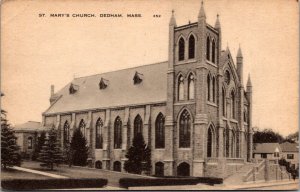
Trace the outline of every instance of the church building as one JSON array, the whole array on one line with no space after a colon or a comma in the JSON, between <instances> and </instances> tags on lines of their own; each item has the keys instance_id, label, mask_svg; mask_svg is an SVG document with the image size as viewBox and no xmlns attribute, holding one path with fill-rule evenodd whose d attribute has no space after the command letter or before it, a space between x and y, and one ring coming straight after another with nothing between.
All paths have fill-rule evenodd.
<instances>
[{"instance_id":1,"label":"church building","mask_svg":"<svg viewBox=\"0 0 300 192\"><path fill-rule=\"evenodd\" d=\"M228 47L222 51L222 31L218 15L214 27L207 23L204 8L202 3L198 16L197 22L177 27L173 11L169 24L169 50L168 61L110 72L83 77L75 78L58 92L54 93L54 86L51 86L50 106L43 114L42 127L55 127L59 132L62 146L70 142L74 129L80 129L87 140L89 148L89 156L95 168L125 172L123 166L126 159L125 155L132 142L134 136L138 133L142 133L146 143L151 149L152 170L151 174L171 176L212 176L225 177L235 172L239 166L244 165L252 159L252 87L249 75L246 87L243 81L243 58L241 48L239 48L236 58L232 56Z\"/></svg>"}]
</instances>

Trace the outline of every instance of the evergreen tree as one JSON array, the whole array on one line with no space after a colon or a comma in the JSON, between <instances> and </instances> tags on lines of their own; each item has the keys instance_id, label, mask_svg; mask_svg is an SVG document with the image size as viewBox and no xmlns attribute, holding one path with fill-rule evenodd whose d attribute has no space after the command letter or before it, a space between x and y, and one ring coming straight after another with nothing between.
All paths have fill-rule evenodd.
<instances>
[{"instance_id":1,"label":"evergreen tree","mask_svg":"<svg viewBox=\"0 0 300 192\"><path fill-rule=\"evenodd\" d=\"M14 134L14 132L10 127L6 119L2 119L1 117L1 166L5 169L8 167L16 165L20 167L21 159L19 152L19 147L16 143L16 139L17 139Z\"/></svg>"},{"instance_id":2,"label":"evergreen tree","mask_svg":"<svg viewBox=\"0 0 300 192\"><path fill-rule=\"evenodd\" d=\"M36 160L38 157L39 153L40 153L42 148L45 143L46 139L46 132L44 131L42 131L40 136L39 136L37 140L38 140L36 144L35 149L32 156L32 160Z\"/></svg>"},{"instance_id":3,"label":"evergreen tree","mask_svg":"<svg viewBox=\"0 0 300 192\"><path fill-rule=\"evenodd\" d=\"M151 151L149 147L145 144L142 134L137 134L133 139L133 144L129 149L126 155L127 160L124 165L124 169L128 172L131 173L140 174L144 172L148 174L150 171L152 166L151 165Z\"/></svg>"},{"instance_id":4,"label":"evergreen tree","mask_svg":"<svg viewBox=\"0 0 300 192\"><path fill-rule=\"evenodd\" d=\"M1 166L5 169L8 167L13 166L15 165L20 166L21 162L21 157L19 153L19 147L16 143L16 139L17 139L14 134L14 132L11 128L6 118L6 114L7 112L5 110L1 109ZM1 91L0 95L1 97L5 95Z\"/></svg>"},{"instance_id":5,"label":"evergreen tree","mask_svg":"<svg viewBox=\"0 0 300 192\"><path fill-rule=\"evenodd\" d=\"M71 145L72 159L73 165L80 166L85 166L87 163L88 154L88 150L87 143L85 138L80 130L81 129L76 129L73 134L72 140L71 141Z\"/></svg>"},{"instance_id":6,"label":"evergreen tree","mask_svg":"<svg viewBox=\"0 0 300 192\"><path fill-rule=\"evenodd\" d=\"M70 143L65 143L64 146L63 154L64 162L65 163L69 165L70 168L72 164L73 149L72 151Z\"/></svg>"},{"instance_id":7,"label":"evergreen tree","mask_svg":"<svg viewBox=\"0 0 300 192\"><path fill-rule=\"evenodd\" d=\"M53 129L52 128L49 132L48 138L45 139L45 141L44 146L43 144L40 154L39 152L39 156L38 160L44 163L45 164L41 164L41 166L46 166L52 170L53 170L53 168L54 164L58 164L57 165L63 161L62 154L59 144L59 140L57 138L57 134L55 130Z\"/></svg>"}]
</instances>

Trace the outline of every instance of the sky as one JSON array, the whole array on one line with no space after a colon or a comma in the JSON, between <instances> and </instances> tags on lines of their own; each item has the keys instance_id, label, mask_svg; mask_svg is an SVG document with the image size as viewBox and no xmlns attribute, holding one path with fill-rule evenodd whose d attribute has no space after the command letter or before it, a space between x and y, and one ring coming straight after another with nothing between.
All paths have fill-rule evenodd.
<instances>
[{"instance_id":1,"label":"sky","mask_svg":"<svg viewBox=\"0 0 300 192\"><path fill-rule=\"evenodd\" d=\"M172 9L175 11L175 17L178 26L197 21L198 13L200 9L201 0L189 0L141 1L133 0L129 1L105 0L101 1L91 0L82 1L78 0L31 1L27 0L11 0L2 2L1 13L1 90L5 95L1 100L1 107L8 112L8 120L13 125L23 123L27 121L41 121L43 112L49 107L50 85L54 84L56 92L76 77L84 76L164 61L168 60L168 26ZM299 49L299 9L297 0L205 0L204 6L208 23L213 26L219 13L222 31L222 50L228 46L234 58L240 45L244 58L244 85L250 73L253 87L253 126L257 126L262 129L269 128L285 136L298 130L298 115ZM101 14L123 14L121 18L98 17ZM72 17L72 14L85 14L96 14L91 18ZM126 18L127 13L142 14L137 18ZM70 14L70 17L50 17L50 14ZM45 13L45 17L38 16ZM152 17L159 14L161 17Z\"/></svg>"}]
</instances>

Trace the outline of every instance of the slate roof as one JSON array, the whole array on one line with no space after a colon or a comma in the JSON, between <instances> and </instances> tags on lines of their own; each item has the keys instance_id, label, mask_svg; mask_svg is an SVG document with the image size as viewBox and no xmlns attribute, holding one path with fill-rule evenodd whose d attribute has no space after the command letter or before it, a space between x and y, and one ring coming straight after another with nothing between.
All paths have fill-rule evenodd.
<instances>
[{"instance_id":1,"label":"slate roof","mask_svg":"<svg viewBox=\"0 0 300 192\"><path fill-rule=\"evenodd\" d=\"M22 124L18 124L14 126L13 127L14 130L17 131L34 131L41 130L42 126L40 122L30 121L27 122Z\"/></svg>"},{"instance_id":2,"label":"slate roof","mask_svg":"<svg viewBox=\"0 0 300 192\"><path fill-rule=\"evenodd\" d=\"M254 143L253 152L254 153L274 153L276 149L277 147L280 153L281 152L281 148L279 144L280 143Z\"/></svg>"},{"instance_id":3,"label":"slate roof","mask_svg":"<svg viewBox=\"0 0 300 192\"><path fill-rule=\"evenodd\" d=\"M282 152L299 152L299 144L295 143L283 142L285 143L281 143L280 146L282 150Z\"/></svg>"},{"instance_id":4,"label":"slate roof","mask_svg":"<svg viewBox=\"0 0 300 192\"><path fill-rule=\"evenodd\" d=\"M46 115L52 114L86 110L116 107L153 103L166 102L167 98L167 79L168 61L164 62L130 68L106 73L76 78L55 94L57 100L43 113ZM136 72L143 75L143 79L141 83L134 85L133 79ZM101 78L108 80L108 86L104 89L100 89L99 85ZM73 94L69 94L69 88L71 84L76 85L80 88Z\"/></svg>"}]
</instances>

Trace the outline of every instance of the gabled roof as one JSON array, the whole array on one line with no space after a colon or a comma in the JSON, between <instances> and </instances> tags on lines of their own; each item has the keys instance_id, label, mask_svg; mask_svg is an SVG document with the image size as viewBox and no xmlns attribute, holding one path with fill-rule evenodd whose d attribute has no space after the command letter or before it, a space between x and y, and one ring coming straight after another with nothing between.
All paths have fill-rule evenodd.
<instances>
[{"instance_id":1,"label":"gabled roof","mask_svg":"<svg viewBox=\"0 0 300 192\"><path fill-rule=\"evenodd\" d=\"M281 142L280 146L282 150L282 152L299 152L299 144L295 143L286 142L282 143Z\"/></svg>"},{"instance_id":2,"label":"gabled roof","mask_svg":"<svg viewBox=\"0 0 300 192\"><path fill-rule=\"evenodd\" d=\"M279 143L254 143L253 152L254 153L273 153L277 151L278 149L278 152L281 152L281 149Z\"/></svg>"},{"instance_id":3,"label":"gabled roof","mask_svg":"<svg viewBox=\"0 0 300 192\"><path fill-rule=\"evenodd\" d=\"M27 122L22 124L18 124L14 126L13 127L14 130L19 131L36 131L41 129L42 127L41 123L39 122L33 121L29 121Z\"/></svg>"},{"instance_id":4,"label":"gabled roof","mask_svg":"<svg viewBox=\"0 0 300 192\"><path fill-rule=\"evenodd\" d=\"M168 61L154 64L147 65L116 71L84 77L76 78L55 94L62 95L59 99L44 112L45 115L77 111L115 107L153 103L166 102L167 98L167 77ZM139 84L134 85L133 78L136 72L143 74L143 81ZM99 89L99 83L102 77L103 78L109 81L109 85L104 89ZM69 88L71 84L79 85L79 89L73 94L69 94Z\"/></svg>"}]
</instances>

